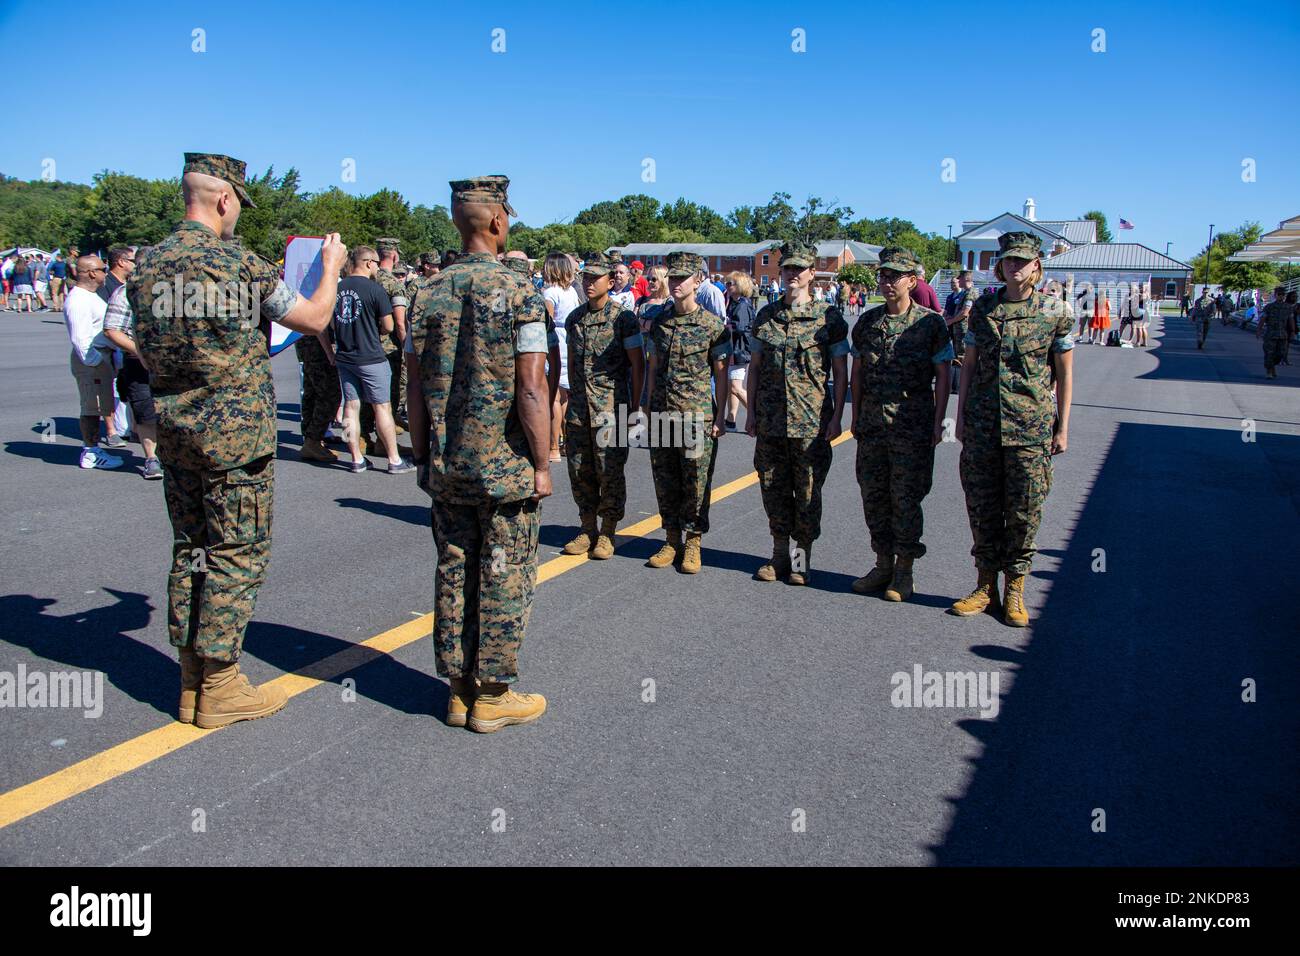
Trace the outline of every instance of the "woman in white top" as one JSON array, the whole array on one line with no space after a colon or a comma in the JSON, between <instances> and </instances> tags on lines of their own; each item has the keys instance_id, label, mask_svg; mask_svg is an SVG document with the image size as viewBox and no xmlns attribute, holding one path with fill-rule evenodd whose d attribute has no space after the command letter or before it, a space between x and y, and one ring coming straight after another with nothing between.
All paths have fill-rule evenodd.
<instances>
[{"instance_id":1,"label":"woman in white top","mask_svg":"<svg viewBox=\"0 0 1300 956\"><path fill-rule=\"evenodd\" d=\"M579 303L579 297L573 286L576 273L571 258L561 253L551 253L546 257L543 267L543 284L542 294L548 314L553 321L558 340L561 366L559 384L552 409L552 421L550 461L561 460L561 447L563 439L563 425L569 398L567 370L567 341L566 326L567 316Z\"/></svg>"}]
</instances>

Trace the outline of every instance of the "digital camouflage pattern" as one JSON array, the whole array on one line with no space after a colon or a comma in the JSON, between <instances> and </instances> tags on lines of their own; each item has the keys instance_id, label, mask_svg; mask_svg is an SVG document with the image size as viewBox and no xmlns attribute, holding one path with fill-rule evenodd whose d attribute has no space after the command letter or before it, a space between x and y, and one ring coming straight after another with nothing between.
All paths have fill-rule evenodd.
<instances>
[{"instance_id":1,"label":"digital camouflage pattern","mask_svg":"<svg viewBox=\"0 0 1300 956\"><path fill-rule=\"evenodd\" d=\"M879 437L896 431L907 439L929 443L933 435L935 404L933 389L937 363L952 360L953 350L947 327L941 315L913 302L907 311L895 316L889 314L885 305L876 306L862 315L852 332L852 351L858 362L861 400L853 427L856 435Z\"/></svg>"},{"instance_id":2,"label":"digital camouflage pattern","mask_svg":"<svg viewBox=\"0 0 1300 956\"><path fill-rule=\"evenodd\" d=\"M822 512L822 489L832 461L832 451L829 441L819 437L764 437L760 435L755 442L754 465L759 477L762 502L769 521L769 529L773 537L789 537L805 548L819 537Z\"/></svg>"},{"instance_id":3,"label":"digital camouflage pattern","mask_svg":"<svg viewBox=\"0 0 1300 956\"><path fill-rule=\"evenodd\" d=\"M510 217L518 217L508 200L509 178L503 175L489 175L449 182L453 202L501 204Z\"/></svg>"},{"instance_id":4,"label":"digital camouflage pattern","mask_svg":"<svg viewBox=\"0 0 1300 956\"><path fill-rule=\"evenodd\" d=\"M920 260L912 250L898 246L884 247L879 254L878 270L889 270L905 274L914 273L921 264Z\"/></svg>"},{"instance_id":5,"label":"digital camouflage pattern","mask_svg":"<svg viewBox=\"0 0 1300 956\"><path fill-rule=\"evenodd\" d=\"M1263 345L1266 370L1270 371L1284 360L1291 322L1296 307L1283 301L1274 301L1265 306L1260 315L1260 327L1264 341Z\"/></svg>"},{"instance_id":6,"label":"digital camouflage pattern","mask_svg":"<svg viewBox=\"0 0 1300 956\"><path fill-rule=\"evenodd\" d=\"M657 314L646 348L656 361L650 391L650 413L679 413L684 424L673 447L650 447L651 469L659 508L666 531L704 534L708 529L709 498L717 443L709 431L716 413L710 385L713 361L724 361L730 356L730 334L722 320L702 307L682 316L670 305ZM688 427L694 429L695 449L685 448L683 430ZM677 259L678 269L691 267L686 258ZM668 430L659 428L660 437Z\"/></svg>"},{"instance_id":7,"label":"digital camouflage pattern","mask_svg":"<svg viewBox=\"0 0 1300 956\"><path fill-rule=\"evenodd\" d=\"M304 335L294 342L296 356L302 364L302 374L301 433L304 440L323 441L326 430L333 419L341 400L340 386L337 370L329 361L318 339L313 335Z\"/></svg>"},{"instance_id":8,"label":"digital camouflage pattern","mask_svg":"<svg viewBox=\"0 0 1300 956\"><path fill-rule=\"evenodd\" d=\"M245 162L221 154L185 153L184 160L183 174L193 172L216 177L224 180L231 185L239 198L242 206L246 208L256 208L246 189L246 166Z\"/></svg>"},{"instance_id":9,"label":"digital camouflage pattern","mask_svg":"<svg viewBox=\"0 0 1300 956\"><path fill-rule=\"evenodd\" d=\"M810 301L799 305L789 305L780 299L764 306L757 315L750 334L752 355L759 356L756 381L750 382L749 387L755 389L755 413L758 436L768 438L815 438L829 419L832 409L830 387L833 358L849 354L848 327L839 308L823 302Z\"/></svg>"},{"instance_id":10,"label":"digital camouflage pattern","mask_svg":"<svg viewBox=\"0 0 1300 956\"><path fill-rule=\"evenodd\" d=\"M601 518L618 522L624 515L626 496L625 465L630 449L613 434L607 423L603 427L598 417L604 412L616 418L618 406L627 402L632 364L627 352L642 348L642 334L636 316L610 297L600 311L592 311L589 301L579 304L566 319L568 359L569 403L565 418L567 464L571 487L580 515L598 514Z\"/></svg>"},{"instance_id":11,"label":"digital camouflage pattern","mask_svg":"<svg viewBox=\"0 0 1300 956\"><path fill-rule=\"evenodd\" d=\"M528 443L515 406L515 357L518 351L547 351L546 312L542 298L531 285L486 253L463 253L446 269L424 281L408 314L412 348L419 365L422 391L429 414L431 433L430 484L436 498L447 503L474 505L487 501L515 501L532 496L534 475Z\"/></svg>"},{"instance_id":12,"label":"digital camouflage pattern","mask_svg":"<svg viewBox=\"0 0 1300 956\"><path fill-rule=\"evenodd\" d=\"M280 278L277 268L253 252L220 239L208 226L185 220L163 241L145 252L127 283L127 295L135 320L135 338L151 374L151 387L159 415L158 457L174 466L196 470L220 470L239 466L276 452L275 398L266 335L259 326L259 318L278 320L290 312L298 297Z\"/></svg>"},{"instance_id":13,"label":"digital camouflage pattern","mask_svg":"<svg viewBox=\"0 0 1300 956\"><path fill-rule=\"evenodd\" d=\"M1041 238L1034 233L1022 231L1004 233L999 236L999 258L1006 257L1012 257L1024 259L1032 259L1039 258L1041 254Z\"/></svg>"},{"instance_id":14,"label":"digital camouflage pattern","mask_svg":"<svg viewBox=\"0 0 1300 956\"><path fill-rule=\"evenodd\" d=\"M965 341L968 350L974 347L978 352L977 372L969 387L963 424L966 441L995 441L1003 446L1027 446L1050 442L1056 411L1051 379L1051 355L1073 349L1072 317L1062 301L1034 290L1025 302L1004 302L1004 289L980 297L972 309Z\"/></svg>"},{"instance_id":15,"label":"digital camouflage pattern","mask_svg":"<svg viewBox=\"0 0 1300 956\"><path fill-rule=\"evenodd\" d=\"M941 315L913 302L905 312L891 316L884 305L867 310L853 330L853 351L859 367L860 400L853 431L858 438L855 471L874 553L914 559L924 556L922 503L932 487L936 364L952 360L953 350L947 327Z\"/></svg>"},{"instance_id":16,"label":"digital camouflage pattern","mask_svg":"<svg viewBox=\"0 0 1300 956\"><path fill-rule=\"evenodd\" d=\"M483 502L476 505L453 504L435 497L432 509L433 532L438 555L434 633L437 673L444 678L475 677L481 682L514 683L518 678L518 653L527 628L536 581L536 555L540 523L539 503L530 499Z\"/></svg>"},{"instance_id":17,"label":"digital camouflage pattern","mask_svg":"<svg viewBox=\"0 0 1300 956\"><path fill-rule=\"evenodd\" d=\"M1043 505L1050 491L1052 479L1050 445L1005 446L971 441L967 430L960 457L960 471L974 544L971 552L979 570L997 570L1013 575L1024 575L1030 572Z\"/></svg>"},{"instance_id":18,"label":"digital camouflage pattern","mask_svg":"<svg viewBox=\"0 0 1300 956\"><path fill-rule=\"evenodd\" d=\"M700 255L683 251L672 251L667 254L665 261L668 277L684 278L693 276L705 269L704 259Z\"/></svg>"},{"instance_id":19,"label":"digital camouflage pattern","mask_svg":"<svg viewBox=\"0 0 1300 956\"><path fill-rule=\"evenodd\" d=\"M168 632L173 646L192 646L200 656L226 662L238 661L247 624L251 618L270 558L275 441L275 400L266 335L257 320L280 320L294 307L298 296L283 283L274 266L235 243L224 241L205 225L186 220L159 244L144 252L127 284L127 296L135 317L134 338L151 372L151 386L158 413L158 454L164 467L164 495L173 531L173 552L168 584Z\"/></svg>"},{"instance_id":20,"label":"digital camouflage pattern","mask_svg":"<svg viewBox=\"0 0 1300 956\"><path fill-rule=\"evenodd\" d=\"M967 349L978 349L978 369L967 396L960 470L973 537L972 553L980 570L998 570L1021 576L1030 569L1042 509L1051 486L1050 442L1056 414L1050 367L1052 355L1073 348L1071 314L1061 301L1035 291L1024 303L1003 302L1004 290L982 296L974 305L966 338Z\"/></svg>"},{"instance_id":21,"label":"digital camouflage pattern","mask_svg":"<svg viewBox=\"0 0 1300 956\"><path fill-rule=\"evenodd\" d=\"M164 495L173 530L173 557L168 579L168 636L173 647L192 647L199 656L229 663L239 660L246 628L254 613L257 595L265 579L271 551L274 459L268 456L244 465L220 471L198 471L175 467L164 461Z\"/></svg>"},{"instance_id":22,"label":"digital camouflage pattern","mask_svg":"<svg viewBox=\"0 0 1300 956\"><path fill-rule=\"evenodd\" d=\"M816 249L813 245L795 240L789 240L779 245L780 258L779 262L782 267L790 266L800 268L808 268L814 266L816 262Z\"/></svg>"}]
</instances>

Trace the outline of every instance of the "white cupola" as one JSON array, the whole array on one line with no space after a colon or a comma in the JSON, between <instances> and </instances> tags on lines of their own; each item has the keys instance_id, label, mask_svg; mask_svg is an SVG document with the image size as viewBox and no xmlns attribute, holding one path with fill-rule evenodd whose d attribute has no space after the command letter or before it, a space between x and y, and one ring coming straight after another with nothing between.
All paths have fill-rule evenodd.
<instances>
[{"instance_id":1,"label":"white cupola","mask_svg":"<svg viewBox=\"0 0 1300 956\"><path fill-rule=\"evenodd\" d=\"M1023 212L1023 218L1031 222L1036 222L1035 201L1031 198L1027 198L1024 203Z\"/></svg>"}]
</instances>

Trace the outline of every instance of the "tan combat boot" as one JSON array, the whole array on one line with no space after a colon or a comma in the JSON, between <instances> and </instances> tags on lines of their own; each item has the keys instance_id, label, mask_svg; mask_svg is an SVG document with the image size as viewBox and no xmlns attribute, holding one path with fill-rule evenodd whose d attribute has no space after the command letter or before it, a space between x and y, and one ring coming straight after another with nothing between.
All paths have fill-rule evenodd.
<instances>
[{"instance_id":1,"label":"tan combat boot","mask_svg":"<svg viewBox=\"0 0 1300 956\"><path fill-rule=\"evenodd\" d=\"M682 551L683 547L680 531L671 531L667 532L666 541L659 551L648 560L647 567L661 568L671 565Z\"/></svg>"},{"instance_id":2,"label":"tan combat boot","mask_svg":"<svg viewBox=\"0 0 1300 956\"><path fill-rule=\"evenodd\" d=\"M774 537L772 556L770 560L759 568L755 575L756 580L770 582L785 578L790 572L789 537Z\"/></svg>"},{"instance_id":3,"label":"tan combat boot","mask_svg":"<svg viewBox=\"0 0 1300 956\"><path fill-rule=\"evenodd\" d=\"M858 594L865 595L879 591L887 587L892 582L895 564L893 554L877 554L876 561L876 566L865 576L855 579L851 585L851 589Z\"/></svg>"},{"instance_id":4,"label":"tan combat boot","mask_svg":"<svg viewBox=\"0 0 1300 956\"><path fill-rule=\"evenodd\" d=\"M581 517L582 532L565 545L562 550L565 554L573 555L586 554L591 548L596 536L596 525L594 516L585 515Z\"/></svg>"},{"instance_id":5,"label":"tan combat boot","mask_svg":"<svg viewBox=\"0 0 1300 956\"><path fill-rule=\"evenodd\" d=\"M812 546L811 542L805 544L796 542L797 554L802 554L802 560L798 563L802 565L802 570L795 568L795 560L792 557L792 568L786 582L793 586L805 586L811 581L811 554Z\"/></svg>"},{"instance_id":6,"label":"tan combat boot","mask_svg":"<svg viewBox=\"0 0 1300 956\"><path fill-rule=\"evenodd\" d=\"M697 574L701 567L701 535L697 533L688 533L685 540L685 548L681 563L681 572L688 574Z\"/></svg>"},{"instance_id":7,"label":"tan combat boot","mask_svg":"<svg viewBox=\"0 0 1300 956\"><path fill-rule=\"evenodd\" d=\"M613 556L615 545L615 536L616 520L602 519L600 532L591 551L590 558L597 560L606 560Z\"/></svg>"},{"instance_id":8,"label":"tan combat boot","mask_svg":"<svg viewBox=\"0 0 1300 956\"><path fill-rule=\"evenodd\" d=\"M337 461L337 457L333 451L325 447L322 441L318 439L310 439L304 438L300 453L300 461L316 461L332 463Z\"/></svg>"},{"instance_id":9,"label":"tan combat boot","mask_svg":"<svg viewBox=\"0 0 1300 956\"><path fill-rule=\"evenodd\" d=\"M883 599L894 602L900 602L908 600L913 594L913 574L912 569L913 559L899 556L896 561L894 573L890 584L883 594Z\"/></svg>"},{"instance_id":10,"label":"tan combat boot","mask_svg":"<svg viewBox=\"0 0 1300 956\"><path fill-rule=\"evenodd\" d=\"M261 718L275 713L285 706L288 697L279 688L253 687L240 671L237 663L229 663L203 658L203 678L197 710L196 725L203 729L219 728L235 722Z\"/></svg>"},{"instance_id":11,"label":"tan combat boot","mask_svg":"<svg viewBox=\"0 0 1300 956\"><path fill-rule=\"evenodd\" d=\"M978 580L976 588L968 595L954 603L949 611L959 616L973 616L984 612L997 598L997 571L980 569L978 573Z\"/></svg>"},{"instance_id":12,"label":"tan combat boot","mask_svg":"<svg viewBox=\"0 0 1300 956\"><path fill-rule=\"evenodd\" d=\"M500 683L485 683L480 686L469 713L468 728L479 733L491 733L510 725L530 723L540 717L546 711L546 700L541 694L521 694L514 691L509 685Z\"/></svg>"},{"instance_id":13,"label":"tan combat boot","mask_svg":"<svg viewBox=\"0 0 1300 956\"><path fill-rule=\"evenodd\" d=\"M181 681L181 690L178 708L178 720L183 723L192 724L195 719L195 714L199 692L203 677L203 667L202 660L192 648L187 647L179 649Z\"/></svg>"},{"instance_id":14,"label":"tan combat boot","mask_svg":"<svg viewBox=\"0 0 1300 956\"><path fill-rule=\"evenodd\" d=\"M1025 577L1021 575L1012 576L1008 573L1005 584L1005 594L1003 600L1005 623L1011 626L1024 627L1028 625L1029 621L1028 613L1024 603L1024 587Z\"/></svg>"},{"instance_id":15,"label":"tan combat boot","mask_svg":"<svg viewBox=\"0 0 1300 956\"><path fill-rule=\"evenodd\" d=\"M465 727L467 723L467 716L475 701L478 690L477 681L472 677L450 678L449 695L446 724L452 727Z\"/></svg>"}]
</instances>

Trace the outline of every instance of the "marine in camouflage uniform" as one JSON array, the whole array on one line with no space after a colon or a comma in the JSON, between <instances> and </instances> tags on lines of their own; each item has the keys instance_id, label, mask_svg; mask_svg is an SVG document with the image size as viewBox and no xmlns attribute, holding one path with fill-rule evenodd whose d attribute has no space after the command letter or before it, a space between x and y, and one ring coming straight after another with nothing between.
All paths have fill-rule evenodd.
<instances>
[{"instance_id":1,"label":"marine in camouflage uniform","mask_svg":"<svg viewBox=\"0 0 1300 956\"><path fill-rule=\"evenodd\" d=\"M382 286L392 302L394 313L394 329L390 335L381 334L381 344L390 367L390 402L398 435L402 433L407 420L405 405L407 384L405 364L402 360L403 343L399 333L399 327L405 328L406 318L405 314L411 301L407 293L408 281L399 278L389 269L379 268L373 279ZM374 446L370 436L375 433L374 409L370 403L362 402L359 425L366 452L371 454ZM396 238L382 237L375 240L376 251L381 258L399 251L400 240Z\"/></svg>"},{"instance_id":2,"label":"marine in camouflage uniform","mask_svg":"<svg viewBox=\"0 0 1300 956\"><path fill-rule=\"evenodd\" d=\"M1284 287L1277 287L1274 301L1265 306L1261 312L1257 330L1257 337L1263 335L1264 363L1267 378L1276 378L1276 366L1282 362L1286 355L1286 348L1290 333L1290 327L1295 309L1294 305L1286 303Z\"/></svg>"},{"instance_id":3,"label":"marine in camouflage uniform","mask_svg":"<svg viewBox=\"0 0 1300 956\"><path fill-rule=\"evenodd\" d=\"M299 456L304 460L333 462L338 459L324 444L325 433L340 406L341 394L337 370L329 360L317 336L305 335L294 342L295 353L302 367L302 397L300 423L303 445Z\"/></svg>"},{"instance_id":4,"label":"marine in camouflage uniform","mask_svg":"<svg viewBox=\"0 0 1300 956\"><path fill-rule=\"evenodd\" d=\"M530 614L535 584L541 502L534 495L534 460L516 401L516 364L521 355L548 352L544 302L531 285L487 252L462 252L449 267L421 283L411 310L407 349L416 356L429 427L428 488L433 499L432 522L438 557L434 635L438 673L453 684L447 722L485 732L537 718L546 707L540 695L518 695L509 689L518 679L518 656ZM514 215L506 199L506 177L482 177L452 182L453 212L460 203L485 203ZM416 448L418 464L427 450ZM540 468L550 467L544 454Z\"/></svg>"},{"instance_id":5,"label":"marine in camouflage uniform","mask_svg":"<svg viewBox=\"0 0 1300 956\"><path fill-rule=\"evenodd\" d=\"M726 388L725 367L731 348L726 322L697 303L689 313L679 314L675 302L658 314L645 347L650 358L650 452L652 475L667 542L649 561L650 567L666 567L680 555L683 573L696 573L700 567L700 541L707 528L716 445L715 430L721 432L718 407L711 392L711 382L725 402ZM684 252L670 252L667 257L668 277L681 280L695 277L704 267L702 256Z\"/></svg>"},{"instance_id":6,"label":"marine in camouflage uniform","mask_svg":"<svg viewBox=\"0 0 1300 956\"><path fill-rule=\"evenodd\" d=\"M955 614L980 613L996 592L998 571L1006 574L1005 610L1007 622L1022 626L1029 620L1023 606L1023 581L1031 566L1042 509L1051 486L1053 442L1062 443L1068 422L1068 405L1059 410L1053 400L1052 377L1054 359L1074 348L1071 315L1062 301L1035 290L1022 302L1007 301L1006 288L981 296L973 308L966 338L967 356L975 355L976 372L963 383L961 474L973 539L972 551L980 579L975 592L952 607ZM1015 232L1001 235L999 270L1007 257L1030 261L1040 256L1040 239L1031 233ZM1070 377L1068 361L1061 360L1058 385L1068 395Z\"/></svg>"},{"instance_id":7,"label":"marine in camouflage uniform","mask_svg":"<svg viewBox=\"0 0 1300 956\"><path fill-rule=\"evenodd\" d=\"M938 402L945 409L949 395L947 370L954 356L949 330L942 316L901 294L900 287L920 264L914 253L900 246L881 250L879 270L883 281L894 278L886 291L903 311L891 316L888 303L868 310L853 329L855 415L853 429L857 440L856 473L876 564L875 569L853 583L853 591L864 594L883 590L886 600L903 601L913 594L912 568L914 560L924 556L922 503L932 485Z\"/></svg>"},{"instance_id":8,"label":"marine in camouflage uniform","mask_svg":"<svg viewBox=\"0 0 1300 956\"><path fill-rule=\"evenodd\" d=\"M276 405L268 348L269 321L285 318L299 298L281 279L276 267L200 222L187 218L166 238L145 252L127 284L127 296L134 314L136 343L148 368L158 417L158 455L164 468L164 495L173 533L172 563L168 583L168 637L182 658L182 719L198 684L194 670L202 670L202 690L196 705L201 727L226 724L205 713L205 704L238 692L260 697L256 717L283 707L284 693L252 690L235 667L271 554L274 459L277 444ZM251 205L244 187L244 163L223 155L186 153L184 175L194 173L228 182L245 207ZM197 311L189 289L217 289Z\"/></svg>"},{"instance_id":9,"label":"marine in camouflage uniform","mask_svg":"<svg viewBox=\"0 0 1300 956\"><path fill-rule=\"evenodd\" d=\"M756 572L757 580L774 581L781 577L796 585L806 584L811 573L811 548L821 531L822 489L832 461L831 439L839 435L847 382L848 327L838 307L814 300L792 303L791 278L815 266L816 250L807 244L788 242L781 248L780 265L786 276L787 295L761 308L750 332L748 432L756 437L754 460L773 543L773 557ZM798 549L792 568L790 546L792 535Z\"/></svg>"},{"instance_id":10,"label":"marine in camouflage uniform","mask_svg":"<svg viewBox=\"0 0 1300 956\"><path fill-rule=\"evenodd\" d=\"M613 555L616 525L624 514L626 499L625 467L629 452L626 432L618 423L632 420L639 407L626 408L627 395L640 394L644 369L643 338L637 317L612 296L606 280L604 293L598 293L601 279L611 275L617 260L603 253L589 253L584 262L582 276L588 296L566 319L568 360L569 400L565 417L566 453L571 488L580 516L582 532L564 547L565 554L589 554L600 561ZM592 303L603 298L599 309Z\"/></svg>"},{"instance_id":11,"label":"marine in camouflage uniform","mask_svg":"<svg viewBox=\"0 0 1300 956\"><path fill-rule=\"evenodd\" d=\"M1207 338L1211 323L1216 313L1216 303L1209 293L1208 286L1203 291L1202 296L1194 302L1191 314L1191 320L1197 332L1197 348L1202 349Z\"/></svg>"}]
</instances>

